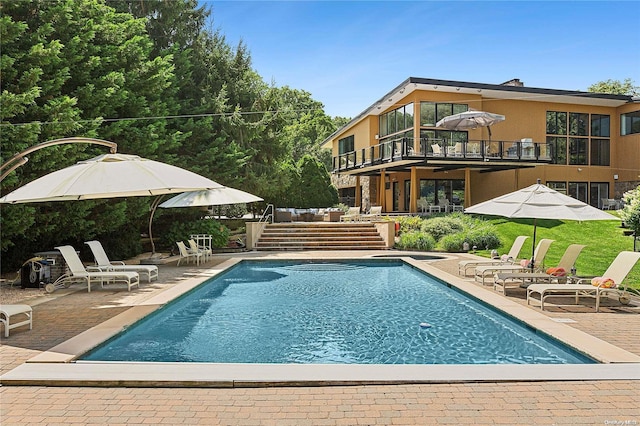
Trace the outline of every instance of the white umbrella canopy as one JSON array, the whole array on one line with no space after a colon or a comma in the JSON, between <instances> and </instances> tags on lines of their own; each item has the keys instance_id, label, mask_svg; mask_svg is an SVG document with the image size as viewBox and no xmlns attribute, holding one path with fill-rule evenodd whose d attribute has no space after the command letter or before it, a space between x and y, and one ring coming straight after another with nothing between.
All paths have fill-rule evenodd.
<instances>
[{"instance_id":1,"label":"white umbrella canopy","mask_svg":"<svg viewBox=\"0 0 640 426\"><path fill-rule=\"evenodd\" d=\"M0 198L0 203L23 203L96 199L141 196L152 196L224 187L218 183L190 171L164 163L146 159L135 155L115 154L107 154L79 162L72 166L50 173L31 182Z\"/></svg>"},{"instance_id":2,"label":"white umbrella canopy","mask_svg":"<svg viewBox=\"0 0 640 426\"><path fill-rule=\"evenodd\" d=\"M540 183L530 186L466 208L465 213L492 215L510 218L549 219L584 221L589 220L619 220L619 218L589 205L572 197L560 193Z\"/></svg>"},{"instance_id":3,"label":"white umbrella canopy","mask_svg":"<svg viewBox=\"0 0 640 426\"><path fill-rule=\"evenodd\" d=\"M188 207L239 204L263 201L263 199L252 194L230 187L223 187L207 190L186 192L173 197L158 206L162 208Z\"/></svg>"},{"instance_id":4,"label":"white umbrella canopy","mask_svg":"<svg viewBox=\"0 0 640 426\"><path fill-rule=\"evenodd\" d=\"M577 221L598 220L620 220L619 218L596 208L574 198L563 194L540 183L539 178L537 183L533 185L466 208L464 213L491 215L512 218L534 219L533 242L532 248L535 248L536 238L537 219L573 220Z\"/></svg>"},{"instance_id":5,"label":"white umbrella canopy","mask_svg":"<svg viewBox=\"0 0 640 426\"><path fill-rule=\"evenodd\" d=\"M464 112L445 117L437 122L435 126L451 130L463 130L474 129L480 127L487 127L505 120L505 116L497 114L481 111L467 111Z\"/></svg>"},{"instance_id":6,"label":"white umbrella canopy","mask_svg":"<svg viewBox=\"0 0 640 426\"><path fill-rule=\"evenodd\" d=\"M27 184L0 198L0 203L14 204L19 203L64 201L144 196L157 196L199 190L222 188L223 185L187 170L161 162L146 159L135 155L117 154L107 154L79 162L72 166L45 175ZM161 197L157 197L152 204L149 222L149 234L153 255L155 251L151 226L156 207Z\"/></svg>"}]
</instances>

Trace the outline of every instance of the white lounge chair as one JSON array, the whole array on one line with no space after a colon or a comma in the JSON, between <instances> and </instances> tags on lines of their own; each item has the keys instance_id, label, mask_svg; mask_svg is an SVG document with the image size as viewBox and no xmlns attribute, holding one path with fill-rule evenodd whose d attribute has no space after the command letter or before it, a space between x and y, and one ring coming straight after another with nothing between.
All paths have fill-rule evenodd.
<instances>
[{"instance_id":1,"label":"white lounge chair","mask_svg":"<svg viewBox=\"0 0 640 426\"><path fill-rule=\"evenodd\" d=\"M202 253L198 252L192 252L188 250L186 246L182 241L175 242L179 249L180 258L178 259L177 266L179 266L181 262L184 258L188 264L192 259L199 267L200 261L201 256L202 258Z\"/></svg>"},{"instance_id":2,"label":"white lounge chair","mask_svg":"<svg viewBox=\"0 0 640 426\"><path fill-rule=\"evenodd\" d=\"M538 283L566 282L567 277L574 266L578 256L586 245L574 244L568 246L555 269L554 273L540 272L536 273L526 272L500 272L494 275L494 290L501 290L505 295L507 286L526 287L531 284ZM559 270L564 272L558 275Z\"/></svg>"},{"instance_id":3,"label":"white lounge chair","mask_svg":"<svg viewBox=\"0 0 640 426\"><path fill-rule=\"evenodd\" d=\"M7 305L0 305L0 321L4 326L5 338L9 338L9 330L25 325L29 325L29 329L31 330L33 326L33 322L32 307L25 304L9 304ZM17 315L25 315L27 319L17 322L11 322L11 318Z\"/></svg>"},{"instance_id":4,"label":"white lounge chair","mask_svg":"<svg viewBox=\"0 0 640 426\"><path fill-rule=\"evenodd\" d=\"M481 281L484 286L486 277L494 277L495 273L506 272L525 272L538 270L544 266L544 259L553 240L549 239L541 239L534 250L533 262L534 260L534 268L532 270L530 266L525 266L521 264L501 265L497 265L477 266L474 271L475 281Z\"/></svg>"},{"instance_id":5,"label":"white lounge chair","mask_svg":"<svg viewBox=\"0 0 640 426\"><path fill-rule=\"evenodd\" d=\"M637 297L631 294L627 291L626 285L622 285L626 277L634 266L640 259L640 252L623 251L619 253L601 277L612 279L617 286L614 288L608 288L601 285L595 286L591 284L592 277L575 278L575 283L567 284L558 283L548 284L533 284L527 287L527 302L528 306L534 300L538 301L542 311L544 308L546 299L550 297L575 297L575 304L579 304L579 297L588 297L595 298L595 311L599 313L600 301L600 297L604 295L617 294L621 302L625 300L624 298Z\"/></svg>"},{"instance_id":6,"label":"white lounge chair","mask_svg":"<svg viewBox=\"0 0 640 426\"><path fill-rule=\"evenodd\" d=\"M91 283L99 281L103 288L105 282L122 282L126 284L129 292L133 286L139 286L139 273L131 271L103 271L97 270L95 271L86 269L75 250L72 246L63 246L55 247L62 255L67 265L70 274L65 274L60 277L53 283L47 284L44 289L48 292L52 292L57 288L65 287L76 281L82 281L87 283L89 293L91 290Z\"/></svg>"},{"instance_id":7,"label":"white lounge chair","mask_svg":"<svg viewBox=\"0 0 640 426\"><path fill-rule=\"evenodd\" d=\"M490 265L513 264L517 259L526 239L528 239L528 236L518 236L514 241L508 253L505 255L504 260L500 259L467 260L460 261L458 265L460 275L467 275L467 269L474 269L478 266L485 265Z\"/></svg>"},{"instance_id":8,"label":"white lounge chair","mask_svg":"<svg viewBox=\"0 0 640 426\"><path fill-rule=\"evenodd\" d=\"M96 266L99 269L103 271L134 271L141 275L146 274L148 282L150 282L158 277L158 267L155 265L128 265L121 261L110 261L102 245L99 241L94 240L85 242L90 248L94 257Z\"/></svg>"}]
</instances>

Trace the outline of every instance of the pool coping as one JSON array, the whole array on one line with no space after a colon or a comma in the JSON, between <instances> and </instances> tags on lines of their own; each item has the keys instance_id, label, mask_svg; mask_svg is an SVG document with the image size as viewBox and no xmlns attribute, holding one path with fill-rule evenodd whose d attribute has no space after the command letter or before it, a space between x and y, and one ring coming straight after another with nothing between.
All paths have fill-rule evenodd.
<instances>
[{"instance_id":1,"label":"pool coping","mask_svg":"<svg viewBox=\"0 0 640 426\"><path fill-rule=\"evenodd\" d=\"M0 384L5 385L95 386L245 387L270 386L310 386L384 384L573 380L640 380L640 356L629 352L508 299L477 284L440 270L429 263L399 254L397 258L409 265L430 274L449 285L498 310L545 335L557 340L597 361L601 364L523 365L506 364L492 365L426 365L254 364L100 362L76 360L80 356L165 304L191 290L206 280L241 262L244 258L234 257L181 282L146 300L142 300L124 312L36 356L0 377ZM324 258L316 253L307 257L279 255L261 257L260 260L286 259L301 260L337 260L330 257ZM340 261L371 259L377 259L372 256L347 256Z\"/></svg>"}]
</instances>

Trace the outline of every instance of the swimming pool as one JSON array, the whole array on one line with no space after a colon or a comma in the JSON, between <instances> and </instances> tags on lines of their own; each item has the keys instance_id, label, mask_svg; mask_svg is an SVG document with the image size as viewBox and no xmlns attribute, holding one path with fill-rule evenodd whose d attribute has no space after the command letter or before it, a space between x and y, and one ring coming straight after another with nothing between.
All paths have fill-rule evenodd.
<instances>
[{"instance_id":1,"label":"swimming pool","mask_svg":"<svg viewBox=\"0 0 640 426\"><path fill-rule=\"evenodd\" d=\"M358 364L530 364L588 363L592 361L449 287L442 282L398 260L347 261L346 262L244 261L200 286L193 291L159 310L85 356L85 360L239 363Z\"/></svg>"}]
</instances>

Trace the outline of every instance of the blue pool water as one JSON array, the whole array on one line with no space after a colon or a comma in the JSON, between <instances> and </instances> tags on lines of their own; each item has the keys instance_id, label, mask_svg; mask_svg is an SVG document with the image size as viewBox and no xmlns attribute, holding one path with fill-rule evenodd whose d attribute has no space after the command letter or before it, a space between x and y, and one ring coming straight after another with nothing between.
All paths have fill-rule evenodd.
<instances>
[{"instance_id":1,"label":"blue pool water","mask_svg":"<svg viewBox=\"0 0 640 426\"><path fill-rule=\"evenodd\" d=\"M362 262L306 263L283 261L244 261L149 316L87 355L82 359L91 360L242 363L280 363L441 364L586 363L591 361L452 289L436 279L397 260L374 260Z\"/></svg>"}]
</instances>

